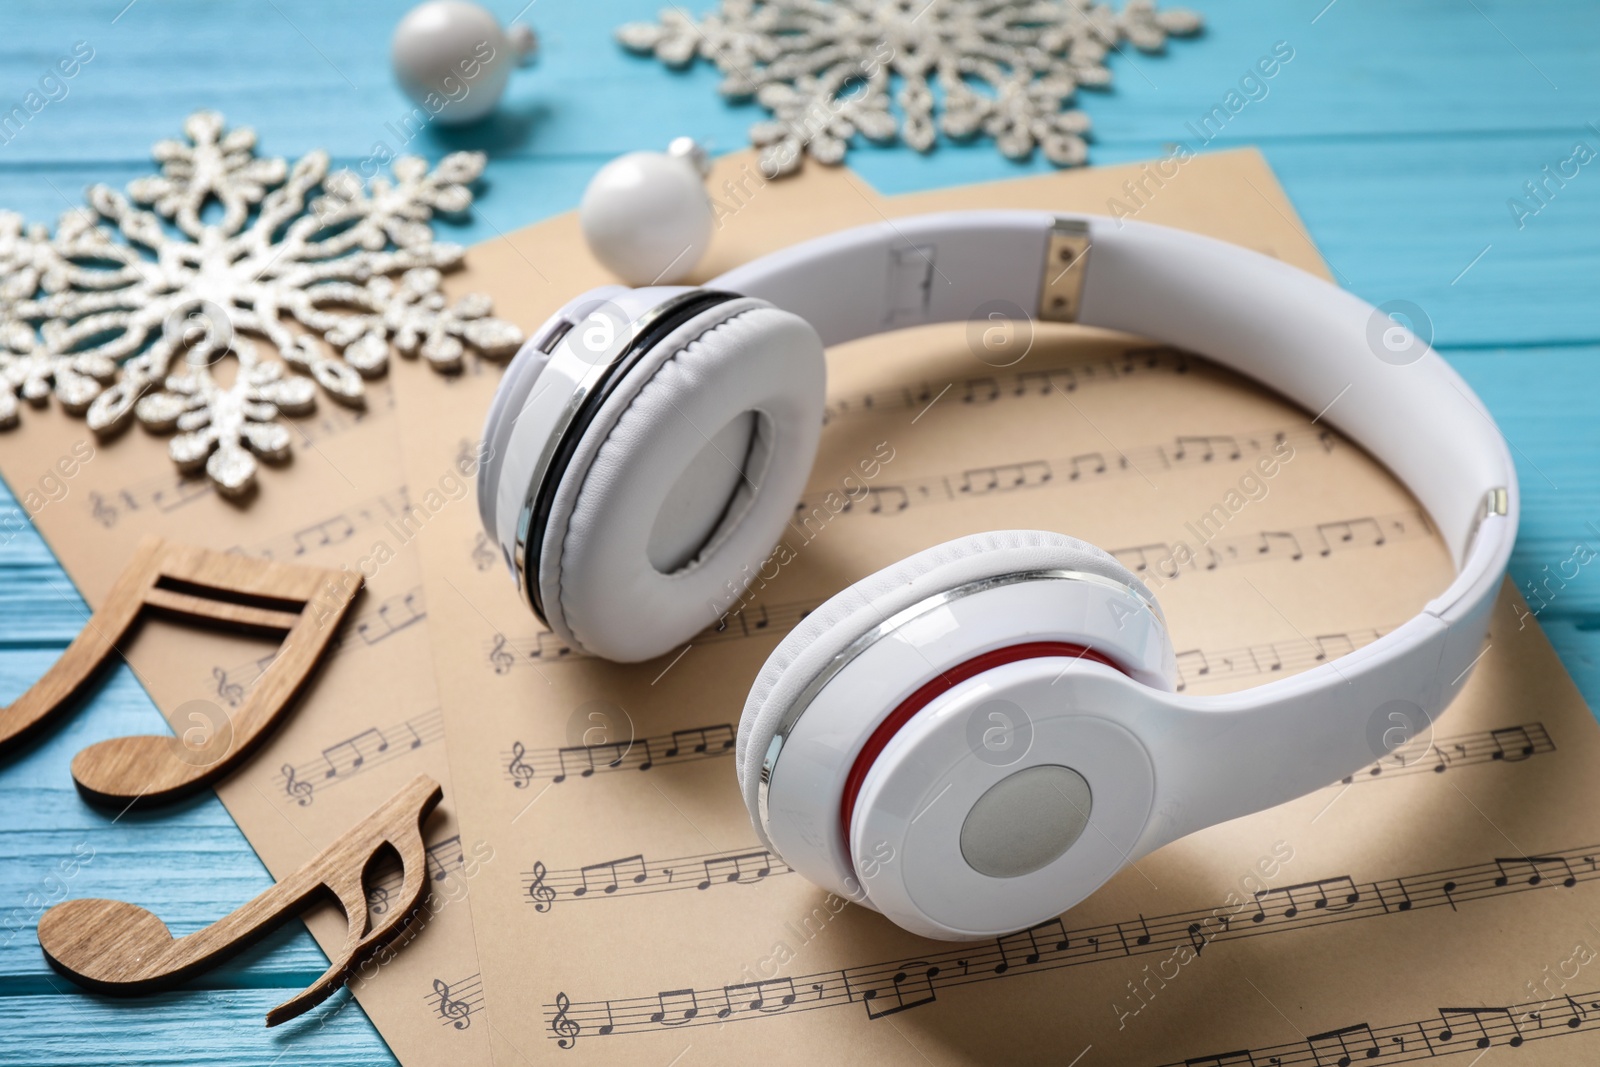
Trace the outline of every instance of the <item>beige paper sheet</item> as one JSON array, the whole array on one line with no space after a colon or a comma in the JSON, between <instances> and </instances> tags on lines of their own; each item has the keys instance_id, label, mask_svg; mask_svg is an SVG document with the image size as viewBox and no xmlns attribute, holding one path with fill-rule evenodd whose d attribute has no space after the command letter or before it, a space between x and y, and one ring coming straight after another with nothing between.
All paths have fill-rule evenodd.
<instances>
[{"instance_id":1,"label":"beige paper sheet","mask_svg":"<svg viewBox=\"0 0 1600 1067\"><path fill-rule=\"evenodd\" d=\"M393 386L381 380L369 383L368 409L360 414L319 397L317 414L298 420L293 462L285 470L263 469L258 495L243 505L222 500L202 479L179 479L165 454L166 442L135 427L112 442L95 442L82 421L54 409L28 410L0 453L0 470L19 494L77 446L95 451L68 481L66 496L34 513L34 521L83 596L95 606L117 577L134 545L147 534L291 562L365 570L371 577L305 696L253 758L216 787L220 797L272 874L281 879L421 772L443 783L446 799L425 827L432 872L427 921L394 959L364 967L351 985L401 1063L420 1065L487 1058L487 1030L471 1012L483 1003L466 894L479 871L513 862L459 831L428 644L428 625L414 537L404 522L407 494L399 458ZM203 700L222 710L236 705L277 649L275 644L149 619L126 649L129 662L157 704L181 730L202 724L174 714L190 701ZM336 951L345 939L343 914L327 906L307 920L324 951ZM379 868L370 882L369 908L379 915L400 883L398 868ZM319 1015L292 1023L312 1041ZM393 558L361 566L385 542ZM203 879L205 871L178 869L173 877ZM470 478L459 509L471 509Z\"/></svg>"},{"instance_id":2,"label":"beige paper sheet","mask_svg":"<svg viewBox=\"0 0 1600 1067\"><path fill-rule=\"evenodd\" d=\"M923 941L820 891L759 850L735 785L731 743L746 689L766 655L802 614L845 584L917 549L971 531L1010 527L1059 529L1108 547L1145 574L1165 607L1188 689L1225 692L1309 667L1405 620L1448 579L1448 558L1416 504L1375 462L1305 414L1205 362L1122 338L1042 327L1024 361L1000 370L977 361L959 324L867 340L829 352L830 417L807 497L788 536L795 560L766 578L730 625L652 663L622 667L575 655L537 626L467 508L444 508L420 537L436 667L462 825L504 857L481 875L471 895L496 1063L880 1063L1227 1064L1396 1062L1454 1053L1462 1064L1522 1033L1518 1063L1593 1062L1600 1001L1600 969L1572 976L1574 943L1592 944L1600 827L1595 724L1536 626L1519 627L1509 590L1478 672L1432 738L1284 807L1207 830L1147 857L1055 923L999 941L963 945ZM801 238L882 217L943 208L1009 206L1104 211L1139 168L1109 168L886 200L843 169L761 187L750 155L724 158L710 184L726 209L701 277ZM1150 198L1139 217L1221 236L1321 273L1323 265L1261 157L1242 152L1194 158ZM606 281L567 215L479 247L457 286L491 292L500 311L529 328L582 289ZM442 392L416 367L396 372L410 484L421 485L481 428L495 375ZM1216 503L1242 499L1191 566L1163 569L1162 559ZM870 498L839 514L818 510L862 459L889 449ZM1294 451L1271 478L1246 482L1254 460L1284 440Z\"/></svg>"}]
</instances>

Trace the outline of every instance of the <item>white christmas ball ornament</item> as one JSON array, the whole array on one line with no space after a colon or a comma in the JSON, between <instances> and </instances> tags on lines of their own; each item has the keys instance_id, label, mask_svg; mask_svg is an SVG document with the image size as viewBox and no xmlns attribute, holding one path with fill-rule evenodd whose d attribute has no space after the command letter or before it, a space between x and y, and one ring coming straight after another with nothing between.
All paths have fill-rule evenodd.
<instances>
[{"instance_id":1,"label":"white christmas ball ornament","mask_svg":"<svg viewBox=\"0 0 1600 1067\"><path fill-rule=\"evenodd\" d=\"M709 244L713 221L711 203L703 182L710 165L703 150L687 137L675 140L666 153L645 151L630 153L606 164L588 184L579 209L580 224L590 251L599 261L629 285L640 286L677 283L693 271Z\"/></svg>"},{"instance_id":2,"label":"white christmas ball ornament","mask_svg":"<svg viewBox=\"0 0 1600 1067\"><path fill-rule=\"evenodd\" d=\"M410 10L395 29L391 50L392 62L398 82L405 93L441 124L461 124L484 118L498 105L513 67L530 63L536 51L537 39L529 27L519 24L504 31L491 13L479 5L461 0L430 0Z\"/></svg>"}]
</instances>

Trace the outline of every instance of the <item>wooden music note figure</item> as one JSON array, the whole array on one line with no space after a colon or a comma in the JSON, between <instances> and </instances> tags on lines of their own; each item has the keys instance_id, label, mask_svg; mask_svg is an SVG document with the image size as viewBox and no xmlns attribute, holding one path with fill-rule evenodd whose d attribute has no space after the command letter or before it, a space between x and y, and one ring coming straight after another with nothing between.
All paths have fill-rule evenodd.
<instances>
[{"instance_id":1,"label":"wooden music note figure","mask_svg":"<svg viewBox=\"0 0 1600 1067\"><path fill-rule=\"evenodd\" d=\"M85 690L145 609L192 621L201 620L248 632L283 635L280 651L233 712L199 737L139 736L107 739L79 752L71 764L75 782L88 799L115 805L174 799L229 774L268 732L302 688L338 630L338 625L362 584L359 573L271 562L146 537L98 609L55 664L14 703L0 711L0 755Z\"/></svg>"},{"instance_id":2,"label":"wooden music note figure","mask_svg":"<svg viewBox=\"0 0 1600 1067\"><path fill-rule=\"evenodd\" d=\"M401 933L419 905L429 882L421 826L443 797L441 785L422 774L290 876L224 918L192 934L174 939L164 923L145 909L121 901L77 898L46 911L38 926L38 938L49 963L63 975L95 991L132 995L168 988L208 968L267 933L331 891L347 917L347 938L326 972L305 990L267 1013L268 1027L296 1017L330 996L359 965ZM404 882L385 921L371 930L363 874L380 849L391 848L400 855Z\"/></svg>"}]
</instances>

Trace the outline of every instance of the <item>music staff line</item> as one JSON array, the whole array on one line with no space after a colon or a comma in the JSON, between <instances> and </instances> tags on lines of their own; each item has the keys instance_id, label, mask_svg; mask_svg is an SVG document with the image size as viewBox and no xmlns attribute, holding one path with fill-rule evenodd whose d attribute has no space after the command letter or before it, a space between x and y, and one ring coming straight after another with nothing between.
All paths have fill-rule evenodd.
<instances>
[{"instance_id":1,"label":"music staff line","mask_svg":"<svg viewBox=\"0 0 1600 1067\"><path fill-rule=\"evenodd\" d=\"M769 877L794 873L793 868L766 849L750 849L707 853L648 862L642 853L570 869L548 870L541 860L522 876L522 893L538 913L549 912L558 897L574 901L611 899L679 890L705 891L715 886L759 884Z\"/></svg>"},{"instance_id":2,"label":"music staff line","mask_svg":"<svg viewBox=\"0 0 1600 1067\"><path fill-rule=\"evenodd\" d=\"M423 587L419 585L405 592L386 598L374 607L358 614L346 622L330 643L327 655L334 655L346 648L372 647L425 620L426 610L423 598ZM238 707L249 689L262 675L279 654L276 650L228 668L217 666L211 671L218 697L230 707Z\"/></svg>"},{"instance_id":3,"label":"music staff line","mask_svg":"<svg viewBox=\"0 0 1600 1067\"><path fill-rule=\"evenodd\" d=\"M1291 430L1265 430L1234 434L1178 435L1169 441L1110 451L1095 450L1056 459L1043 458L914 477L892 484L869 486L859 499L846 501L838 513L892 516L916 506L953 502L1026 489L1086 483L1110 477L1205 469L1223 463L1247 462L1272 454L1272 446L1285 442L1315 443L1328 453L1344 442L1331 431L1308 426ZM803 521L822 495L832 487L809 490L796 507L796 520Z\"/></svg>"},{"instance_id":4,"label":"music staff line","mask_svg":"<svg viewBox=\"0 0 1600 1067\"><path fill-rule=\"evenodd\" d=\"M547 778L555 784L565 782L569 777L588 778L599 772L632 769L647 771L663 764L680 763L731 755L735 746L736 732L731 724L724 723L682 729L666 734L623 741L530 750L518 740L502 756L503 777L517 788L525 788L534 778Z\"/></svg>"},{"instance_id":5,"label":"music staff line","mask_svg":"<svg viewBox=\"0 0 1600 1067\"><path fill-rule=\"evenodd\" d=\"M533 780L543 778L560 785L571 778L586 779L600 773L630 770L648 771L662 765L690 762L733 754L736 734L734 726L725 723L686 728L665 734L623 741L531 749L518 740L501 753L501 778L517 789L526 788ZM1344 780L1342 784L1428 772L1441 773L1453 767L1497 761L1519 762L1532 756L1555 751L1556 747L1542 723L1532 722L1438 738L1416 738Z\"/></svg>"},{"instance_id":6,"label":"music staff line","mask_svg":"<svg viewBox=\"0 0 1600 1067\"><path fill-rule=\"evenodd\" d=\"M653 860L640 853L571 868L549 869L541 859L521 875L521 893L538 914L548 913L558 900L572 902L609 900L683 890L705 891L725 885L756 885L772 877L793 873L793 868L765 849L754 847ZM1452 767L1497 762L1516 763L1557 749L1542 723L1532 722L1435 739L1419 738L1326 789L1423 773L1442 773Z\"/></svg>"},{"instance_id":7,"label":"music staff line","mask_svg":"<svg viewBox=\"0 0 1600 1067\"><path fill-rule=\"evenodd\" d=\"M367 873L366 883L368 910L374 916L387 912L391 895L402 886L404 875L402 867L395 859L391 858L378 864ZM464 868L465 858L460 837L457 833L425 847L425 863L429 879L434 882L443 882L451 872Z\"/></svg>"},{"instance_id":8,"label":"music staff line","mask_svg":"<svg viewBox=\"0 0 1600 1067\"><path fill-rule=\"evenodd\" d=\"M1195 1057L1160 1067L1328 1067L1358 1063L1402 1063L1475 1052L1481 1057L1488 1048L1499 1046L1518 1048L1531 1041L1600 1030L1600 990L1496 1007L1443 1007L1436 1009L1436 1017L1376 1027L1363 1022L1312 1035L1297 1042Z\"/></svg>"},{"instance_id":9,"label":"music staff line","mask_svg":"<svg viewBox=\"0 0 1600 1067\"><path fill-rule=\"evenodd\" d=\"M1498 857L1471 865L1367 882L1343 875L1259 891L1230 915L1226 906L1192 910L1068 930L1058 917L1021 932L924 956L762 981L663 990L653 995L573 1003L563 990L543 1007L549 1033L561 1048L571 1048L583 1033L605 1036L750 1020L769 1015L861 1004L872 1020L936 1002L939 989L1186 947L1197 955L1216 942L1442 907L1455 911L1469 902L1526 892L1574 887L1600 878L1600 845L1586 846L1534 855Z\"/></svg>"},{"instance_id":10,"label":"music staff line","mask_svg":"<svg viewBox=\"0 0 1600 1067\"><path fill-rule=\"evenodd\" d=\"M955 401L974 406L1005 400L1049 396L1052 392L1073 393L1083 386L1116 383L1131 377L1157 372L1179 374L1190 373L1190 354L1168 346L1140 346L1113 356L1101 356L1062 363L1054 367L972 377L937 386L927 381L838 397L827 402L824 411L824 424L841 417L886 411L923 409L945 390L949 389Z\"/></svg>"},{"instance_id":11,"label":"music staff line","mask_svg":"<svg viewBox=\"0 0 1600 1067\"><path fill-rule=\"evenodd\" d=\"M124 513L148 509L167 513L212 494L211 482L203 474L191 476L173 473L144 480L108 493L90 492L86 499L92 518L105 528L112 528ZM317 443L359 426L375 410L394 410L395 398L391 382L367 382L367 407L365 411L330 405L321 407L313 417L288 420L288 425L301 435L301 442Z\"/></svg>"},{"instance_id":12,"label":"music staff line","mask_svg":"<svg viewBox=\"0 0 1600 1067\"><path fill-rule=\"evenodd\" d=\"M1113 549L1109 552L1135 574L1153 573L1163 582L1175 581L1187 573L1210 572L1220 567L1267 562L1302 562L1309 558L1325 558L1339 552L1381 548L1395 542L1422 539L1432 535L1431 523L1420 509L1409 509L1403 512L1355 517L1281 530L1268 530L1214 540L1178 563L1172 544L1160 542ZM695 643L780 634L794 627L822 602L817 601L773 605L751 604L697 635ZM523 660L544 664L586 658L548 630L522 638L509 638L499 632L483 643L487 660L494 673L505 674ZM1355 634L1328 635L1354 641ZM1274 673L1271 667L1258 673Z\"/></svg>"},{"instance_id":13,"label":"music staff line","mask_svg":"<svg viewBox=\"0 0 1600 1067\"><path fill-rule=\"evenodd\" d=\"M350 540L361 530L377 526L392 526L395 520L405 521L410 505L407 487L401 487L379 494L326 518L288 533L231 549L242 554L272 559L299 557L316 550L340 545ZM410 537L399 538L402 544Z\"/></svg>"},{"instance_id":14,"label":"music staff line","mask_svg":"<svg viewBox=\"0 0 1600 1067\"><path fill-rule=\"evenodd\" d=\"M301 807L310 807L318 793L350 779L360 773L398 758L424 746L444 739L442 711L436 707L395 724L369 727L321 749L319 755L294 763L284 763L273 779L273 791L288 802Z\"/></svg>"}]
</instances>

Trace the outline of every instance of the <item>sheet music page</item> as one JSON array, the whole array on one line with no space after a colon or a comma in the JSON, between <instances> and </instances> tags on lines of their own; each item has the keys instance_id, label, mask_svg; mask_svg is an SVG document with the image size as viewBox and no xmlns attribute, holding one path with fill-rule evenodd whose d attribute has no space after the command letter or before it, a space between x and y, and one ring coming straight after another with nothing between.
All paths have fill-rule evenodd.
<instances>
[{"instance_id":1,"label":"sheet music page","mask_svg":"<svg viewBox=\"0 0 1600 1067\"><path fill-rule=\"evenodd\" d=\"M294 421L294 460L282 471L263 464L256 496L238 505L213 493L205 478L180 478L165 454L167 440L133 426L115 441L97 442L81 420L51 407L24 411L24 425L5 437L0 468L18 498L63 456L90 454L65 481L66 493L33 514L33 520L91 607L109 590L141 536L150 535L287 562L363 571L367 583L304 694L251 759L216 787L219 797L276 879L289 874L421 772L443 783L446 798L425 827L431 871L424 923L414 924L415 940L357 971L352 988L402 1064L437 1064L456 1054L476 1062L488 1058L487 1027L475 1024L482 997L466 893L480 870L512 861L460 832L428 646L427 606L415 546L415 523L400 462L392 384L381 379L368 382L366 410L351 410L319 394L315 414ZM278 643L146 618L125 651L138 677L177 730L208 729L240 701L277 652ZM331 905L308 914L308 924L326 952L341 948L346 933L343 915ZM393 862L369 874L369 910L376 920L400 886L400 868ZM291 1025L312 1040L320 1015L342 1006L342 997ZM457 507L472 510L471 475L466 475ZM206 871L174 865L173 878L204 879Z\"/></svg>"}]
</instances>

